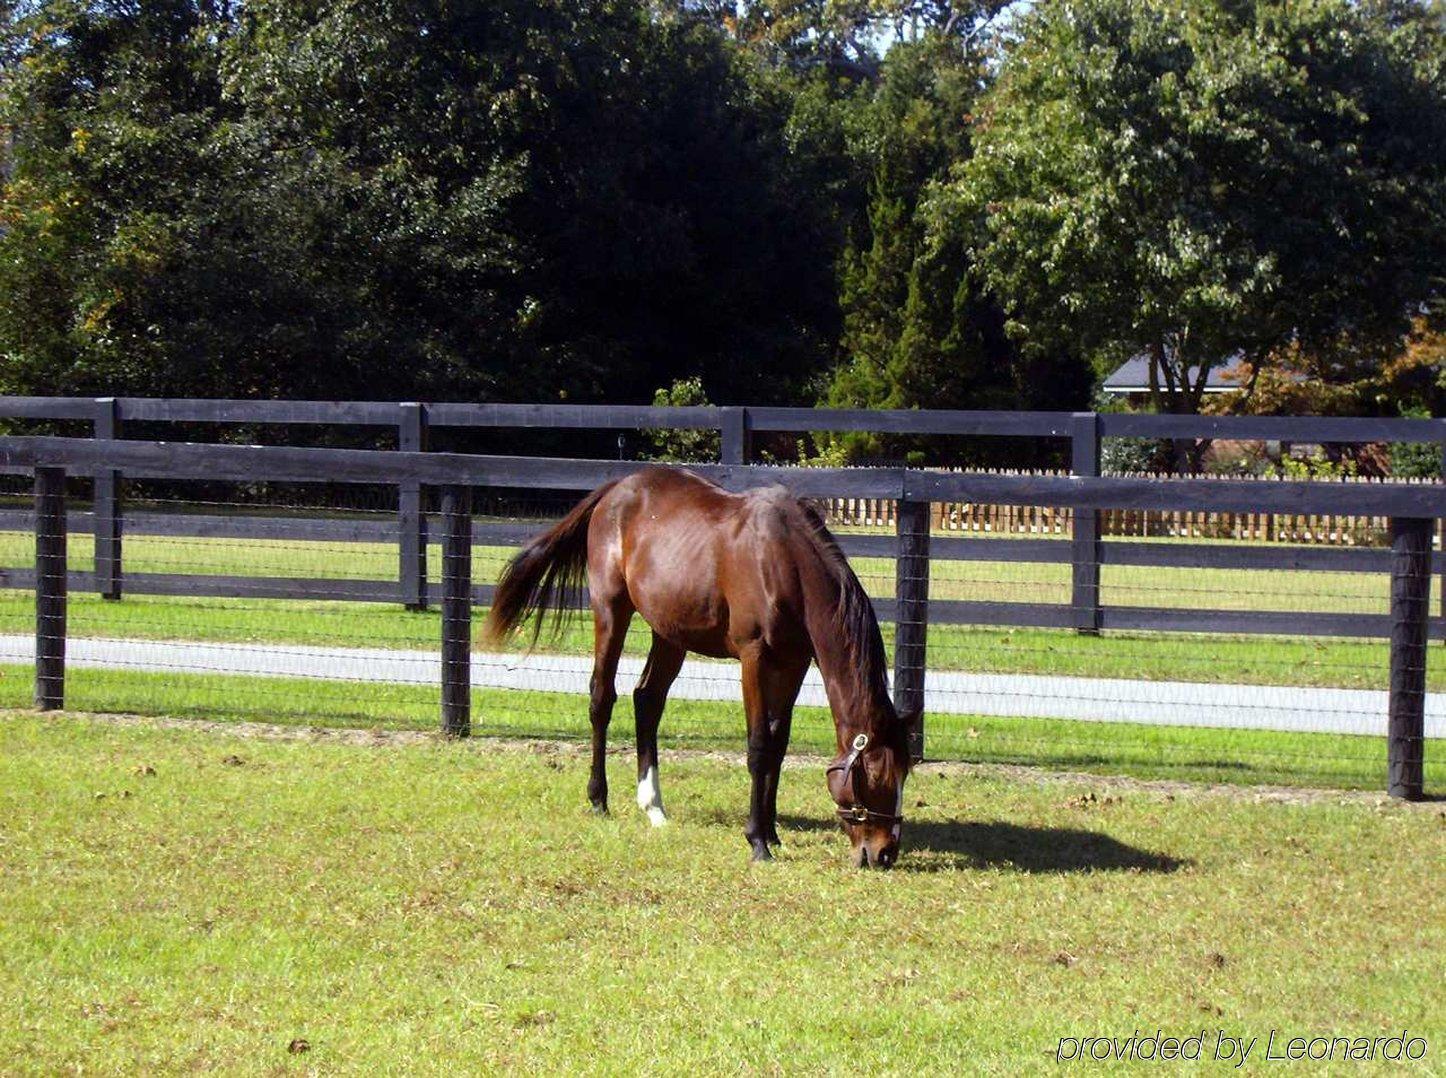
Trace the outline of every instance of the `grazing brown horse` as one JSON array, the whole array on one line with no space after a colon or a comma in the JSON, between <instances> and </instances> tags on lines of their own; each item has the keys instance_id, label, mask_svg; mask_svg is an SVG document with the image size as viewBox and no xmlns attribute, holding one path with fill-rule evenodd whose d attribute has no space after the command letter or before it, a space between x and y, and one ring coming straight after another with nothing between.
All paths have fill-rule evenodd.
<instances>
[{"instance_id":1,"label":"grazing brown horse","mask_svg":"<svg viewBox=\"0 0 1446 1078\"><path fill-rule=\"evenodd\" d=\"M904 783L909 768L908 721L900 718L888 696L885 649L870 600L819 516L779 486L735 495L683 470L658 466L595 489L560 522L526 546L506 567L484 630L495 641L535 615L534 642L549 608L558 623L577 602L585 574L596 628L591 683L592 769L588 792L595 811L606 813L605 735L616 698L615 675L631 616L639 612L653 630L651 649L634 694L640 805L656 826L665 821L658 778L657 730L670 688L688 652L740 659L752 793L745 832L756 860L767 860L778 841L775 799L795 701L811 659L818 663L836 726L838 754L826 775L858 866L891 866L898 856Z\"/></svg>"}]
</instances>

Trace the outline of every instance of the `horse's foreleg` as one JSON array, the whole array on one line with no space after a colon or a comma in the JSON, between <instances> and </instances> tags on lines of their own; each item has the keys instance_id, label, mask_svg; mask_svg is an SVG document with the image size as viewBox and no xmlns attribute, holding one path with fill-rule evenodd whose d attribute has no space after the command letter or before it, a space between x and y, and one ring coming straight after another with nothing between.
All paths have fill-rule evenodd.
<instances>
[{"instance_id":1,"label":"horse's foreleg","mask_svg":"<svg viewBox=\"0 0 1446 1078\"><path fill-rule=\"evenodd\" d=\"M588 794L594 813L606 815L608 794L606 772L606 736L616 698L615 676L632 612L626 603L601 603L594 601L594 666L590 682L589 716L592 734L592 760Z\"/></svg>"},{"instance_id":2,"label":"horse's foreleg","mask_svg":"<svg viewBox=\"0 0 1446 1078\"><path fill-rule=\"evenodd\" d=\"M638 775L637 802L655 827L666 823L659 782L657 732L668 693L683 664L686 651L654 634L651 647L642 675L634 692Z\"/></svg>"},{"instance_id":3,"label":"horse's foreleg","mask_svg":"<svg viewBox=\"0 0 1446 1078\"><path fill-rule=\"evenodd\" d=\"M754 860L771 860L770 843L779 844L776 826L776 792L791 721L791 711L806 665L782 662L777 657L758 653L746 653L743 657L743 696L748 725L748 766L752 783L749 817L745 833L752 847Z\"/></svg>"},{"instance_id":4,"label":"horse's foreleg","mask_svg":"<svg viewBox=\"0 0 1446 1078\"><path fill-rule=\"evenodd\" d=\"M796 665L782 662L772 666L764 679L765 701L772 753L772 766L765 778L765 807L766 841L772 845L782 845L776 828L777 813L776 802L782 767L789 743L793 708L809 663L806 659Z\"/></svg>"},{"instance_id":5,"label":"horse's foreleg","mask_svg":"<svg viewBox=\"0 0 1446 1078\"><path fill-rule=\"evenodd\" d=\"M791 728L791 712L780 719L773 720L775 725L772 737L774 749L773 754L773 764L765 779L765 805L766 841L773 846L782 845L777 829L777 794L781 776L782 763L786 754Z\"/></svg>"},{"instance_id":6,"label":"horse's foreleg","mask_svg":"<svg viewBox=\"0 0 1446 1078\"><path fill-rule=\"evenodd\" d=\"M767 776L770 769L771 743L765 709L760 660L756 653L745 653L742 657L742 689L747 727L747 765L751 780L750 810L744 834L751 845L753 861L764 861L773 859L768 844L767 824L765 820L767 800Z\"/></svg>"}]
</instances>

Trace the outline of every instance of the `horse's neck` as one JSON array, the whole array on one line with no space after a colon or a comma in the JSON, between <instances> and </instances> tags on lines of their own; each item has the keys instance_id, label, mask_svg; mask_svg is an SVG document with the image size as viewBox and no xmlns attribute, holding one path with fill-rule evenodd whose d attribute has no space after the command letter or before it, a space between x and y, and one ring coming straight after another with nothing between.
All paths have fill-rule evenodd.
<instances>
[{"instance_id":1,"label":"horse's neck","mask_svg":"<svg viewBox=\"0 0 1446 1078\"><path fill-rule=\"evenodd\" d=\"M858 725L860 720L851 714L856 710L851 691L852 661L834 625L825 624L817 627L810 625L810 636L813 642L814 655L832 711L836 719L841 722L851 720L851 724Z\"/></svg>"},{"instance_id":2,"label":"horse's neck","mask_svg":"<svg viewBox=\"0 0 1446 1078\"><path fill-rule=\"evenodd\" d=\"M815 582L821 593L808 596L805 609L806 627L839 735L845 742L857 733L879 734L874 726L883 713L872 693L859 691L862 656L856 656L838 623L836 613L841 597L839 583L830 576L822 576Z\"/></svg>"}]
</instances>

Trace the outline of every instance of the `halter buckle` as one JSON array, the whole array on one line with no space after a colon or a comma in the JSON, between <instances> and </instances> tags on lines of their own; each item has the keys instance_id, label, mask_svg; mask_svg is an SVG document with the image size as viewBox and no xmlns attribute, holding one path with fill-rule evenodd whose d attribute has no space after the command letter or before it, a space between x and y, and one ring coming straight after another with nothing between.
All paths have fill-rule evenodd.
<instances>
[{"instance_id":1,"label":"halter buckle","mask_svg":"<svg viewBox=\"0 0 1446 1078\"><path fill-rule=\"evenodd\" d=\"M869 815L869 811L864 805L856 804L845 811L845 819L857 823L862 823L867 822Z\"/></svg>"},{"instance_id":2,"label":"halter buckle","mask_svg":"<svg viewBox=\"0 0 1446 1078\"><path fill-rule=\"evenodd\" d=\"M860 733L853 739L852 745L852 749L857 752L863 751L867 746L869 742L868 734Z\"/></svg>"}]
</instances>

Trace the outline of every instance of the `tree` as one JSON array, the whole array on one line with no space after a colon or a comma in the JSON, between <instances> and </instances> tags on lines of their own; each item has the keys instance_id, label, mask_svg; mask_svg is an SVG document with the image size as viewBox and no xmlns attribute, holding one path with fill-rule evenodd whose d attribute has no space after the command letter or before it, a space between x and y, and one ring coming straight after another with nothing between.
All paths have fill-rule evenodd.
<instances>
[{"instance_id":1,"label":"tree","mask_svg":"<svg viewBox=\"0 0 1446 1078\"><path fill-rule=\"evenodd\" d=\"M928 38L949 42L955 49L967 52L973 42L1000 12L1012 6L1010 0L779 0L766 4L720 0L657 0L664 9L693 11L729 32L735 39L776 63L800 69L821 68L837 76L878 82L882 77L882 53L892 45L916 43Z\"/></svg>"},{"instance_id":2,"label":"tree","mask_svg":"<svg viewBox=\"0 0 1446 1078\"><path fill-rule=\"evenodd\" d=\"M172 358L151 315L187 286L175 270L194 240L180 224L196 201L215 189L216 166L205 150L206 134L217 121L222 100L213 40L227 18L221 5L168 0L140 5L70 1L7 7L8 20L0 29L0 127L10 134L10 161L0 196L0 387L11 392L105 392L151 388L150 376Z\"/></svg>"},{"instance_id":3,"label":"tree","mask_svg":"<svg viewBox=\"0 0 1446 1078\"><path fill-rule=\"evenodd\" d=\"M646 431L644 439L651 451L649 455L651 459L676 463L718 461L721 445L720 431L704 429L666 429ZM676 380L669 388L656 390L651 404L656 407L707 407L712 404L699 377Z\"/></svg>"},{"instance_id":4,"label":"tree","mask_svg":"<svg viewBox=\"0 0 1446 1078\"><path fill-rule=\"evenodd\" d=\"M15 57L0 82L0 111L15 136L14 168L0 202L0 344L9 388L17 391L648 400L654 387L700 372L716 400L798 399L837 335L832 257L841 235L835 211L816 187L812 148L791 129L792 101L782 83L698 18L655 19L645 0L513 0L461 5L432 0L255 0L244 5L41 0L6 12L2 44Z\"/></svg>"},{"instance_id":5,"label":"tree","mask_svg":"<svg viewBox=\"0 0 1446 1078\"><path fill-rule=\"evenodd\" d=\"M1385 356L1398 347L1414 313L1436 292L1446 247L1446 92L1440 30L1415 5L1223 0L1047 0L1023 19L974 124L974 155L935 199L936 242L962 242L1008 310L1010 336L1031 353L1072 345L1096 356L1148 352L1156 407L1175 412L1198 411L1209 370L1235 351L1259 368L1291 346L1317 356Z\"/></svg>"},{"instance_id":6,"label":"tree","mask_svg":"<svg viewBox=\"0 0 1446 1078\"><path fill-rule=\"evenodd\" d=\"M868 199L865 218L853 230L842 261L840 294L845 326L839 348L848 361L834 383L835 395L862 405L909 407L910 388L892 373L905 324L911 284L922 248L923 228L917 212L925 186L969 154L967 130L962 120L974 103L979 81L979 57L966 64L949 45L935 37L917 45L898 45L890 52L882 81L856 111L850 123L854 153L865 169Z\"/></svg>"},{"instance_id":7,"label":"tree","mask_svg":"<svg viewBox=\"0 0 1446 1078\"><path fill-rule=\"evenodd\" d=\"M972 153L968 120L987 75L983 48L961 49L956 39L937 31L916 42L894 45L884 63L880 81L854 111L849 123L854 153L866 178L867 201L863 218L854 225L840 267L840 299L844 320L839 363L830 380L825 400L838 407L1030 408L1079 407L1089 398L1089 372L1073 353L1025 354L1005 335L1003 313L975 272L966 245L946 237L930 243L926 206L929 189L949 176ZM854 456L898 456L918 447L917 440L890 439L875 435L849 435L842 439ZM982 448L951 440L931 446L931 459L978 461Z\"/></svg>"}]
</instances>

